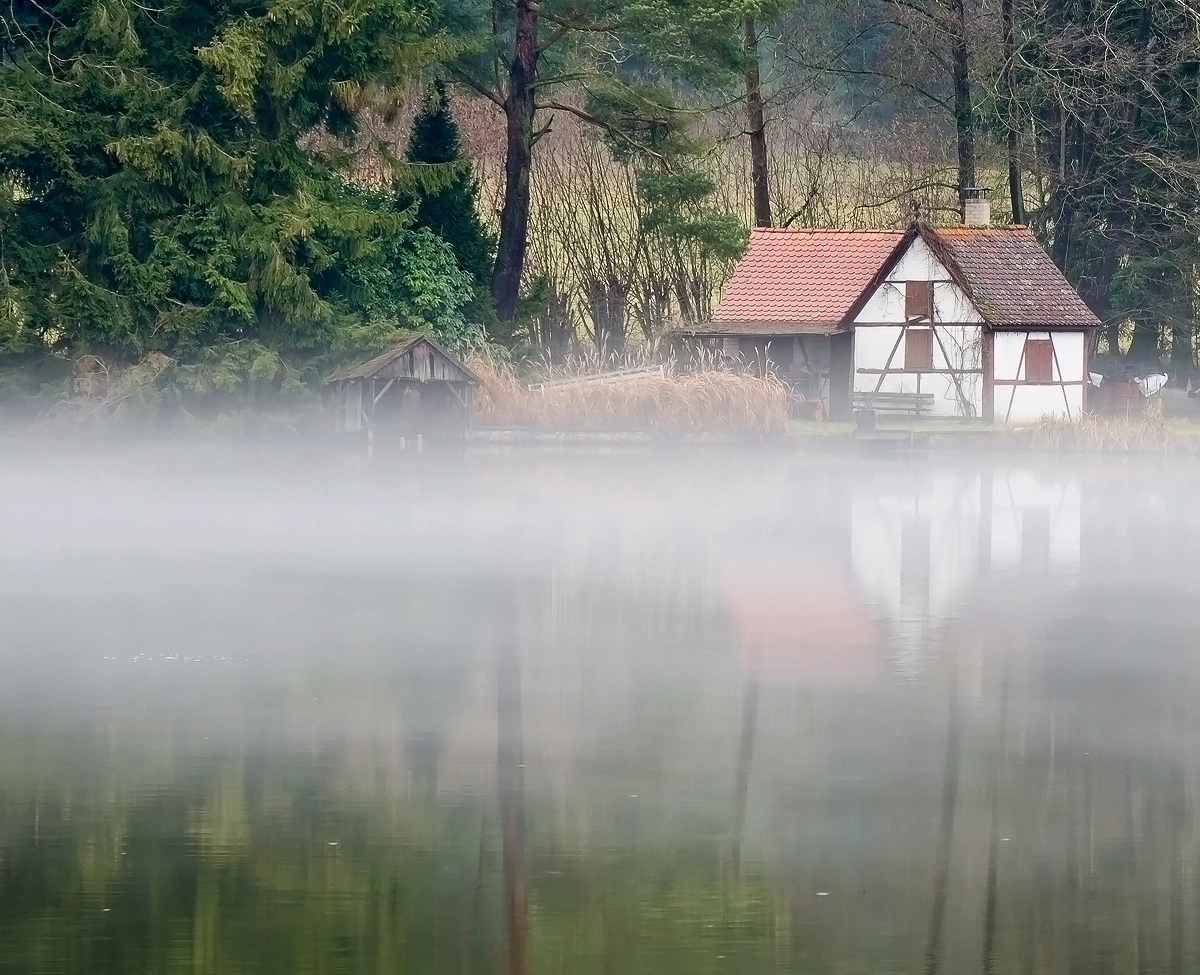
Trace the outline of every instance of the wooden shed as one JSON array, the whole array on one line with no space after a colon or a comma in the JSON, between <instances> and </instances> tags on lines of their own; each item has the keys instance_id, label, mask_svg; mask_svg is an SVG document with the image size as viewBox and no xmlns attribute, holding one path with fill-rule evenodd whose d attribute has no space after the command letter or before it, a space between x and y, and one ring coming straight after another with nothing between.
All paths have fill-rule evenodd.
<instances>
[{"instance_id":1,"label":"wooden shed","mask_svg":"<svg viewBox=\"0 0 1200 975\"><path fill-rule=\"evenodd\" d=\"M471 423L473 390L480 381L464 362L451 354L428 335L416 333L408 336L385 353L361 363L344 367L328 379L336 429L345 432L369 431L377 435L423 435L432 437L458 435L468 429Z\"/></svg>"}]
</instances>

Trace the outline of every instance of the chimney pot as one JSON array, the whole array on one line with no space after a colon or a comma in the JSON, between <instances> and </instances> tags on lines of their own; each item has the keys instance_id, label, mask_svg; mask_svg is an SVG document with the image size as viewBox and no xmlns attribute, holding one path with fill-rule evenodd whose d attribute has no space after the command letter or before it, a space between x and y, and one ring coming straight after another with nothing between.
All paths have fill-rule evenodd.
<instances>
[{"instance_id":1,"label":"chimney pot","mask_svg":"<svg viewBox=\"0 0 1200 975\"><path fill-rule=\"evenodd\" d=\"M991 225L990 197L990 189L983 187L967 187L963 193L963 225L971 227L987 227Z\"/></svg>"}]
</instances>

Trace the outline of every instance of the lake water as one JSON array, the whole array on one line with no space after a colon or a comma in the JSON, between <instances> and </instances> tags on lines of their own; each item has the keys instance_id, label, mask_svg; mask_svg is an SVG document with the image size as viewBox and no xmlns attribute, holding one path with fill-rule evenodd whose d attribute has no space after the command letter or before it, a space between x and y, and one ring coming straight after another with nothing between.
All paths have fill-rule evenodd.
<instances>
[{"instance_id":1,"label":"lake water","mask_svg":"<svg viewBox=\"0 0 1200 975\"><path fill-rule=\"evenodd\" d=\"M15 448L0 470L0 975L338 973L1184 973L1200 966L1200 879L1197 603L1200 581L1199 465L1179 460L980 457L920 453L870 457L774 450L346 456L331 453L153 448L61 451L53 461Z\"/></svg>"}]
</instances>

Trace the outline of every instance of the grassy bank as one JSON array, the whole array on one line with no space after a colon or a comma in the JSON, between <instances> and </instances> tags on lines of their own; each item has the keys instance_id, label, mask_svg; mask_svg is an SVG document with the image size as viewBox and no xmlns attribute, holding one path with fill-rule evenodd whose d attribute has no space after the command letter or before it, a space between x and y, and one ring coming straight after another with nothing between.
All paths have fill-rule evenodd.
<instances>
[{"instance_id":1,"label":"grassy bank","mask_svg":"<svg viewBox=\"0 0 1200 975\"><path fill-rule=\"evenodd\" d=\"M1028 441L1030 446L1043 450L1131 453L1143 452L1152 453L1182 452L1189 453L1200 451L1200 425L1184 419L1167 417L1157 404L1141 415L1113 417L1090 413L1075 421L1048 418L1025 430L1015 431L1015 435Z\"/></svg>"},{"instance_id":2,"label":"grassy bank","mask_svg":"<svg viewBox=\"0 0 1200 975\"><path fill-rule=\"evenodd\" d=\"M883 417L874 431L860 433L853 424L792 417L790 389L775 377L760 377L732 369L714 359L688 371L632 358L623 360L624 374L601 373L593 359L534 374L499 356L481 351L468 358L481 383L475 395L474 425L485 430L533 434L668 438L786 438L797 442L903 441L913 446L964 450L982 447L1018 451L1108 453L1200 453L1200 423L1166 414L1157 402L1143 413L1118 418L1089 413L1078 420L1049 419L1011 429L978 421ZM147 428L220 436L239 433L285 437L329 436L333 426L319 388L290 389L277 383L253 383L235 376L224 382L197 382L197 376L164 356L150 355L134 365L118 367L89 356L64 365L69 372L0 389L0 421L11 427L101 433L109 430Z\"/></svg>"}]
</instances>

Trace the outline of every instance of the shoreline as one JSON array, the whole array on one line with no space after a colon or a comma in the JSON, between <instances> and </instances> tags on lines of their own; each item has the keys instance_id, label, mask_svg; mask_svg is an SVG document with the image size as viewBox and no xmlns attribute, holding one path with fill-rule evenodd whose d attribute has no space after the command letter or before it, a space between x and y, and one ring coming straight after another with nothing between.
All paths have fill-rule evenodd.
<instances>
[{"instance_id":1,"label":"shoreline","mask_svg":"<svg viewBox=\"0 0 1200 975\"><path fill-rule=\"evenodd\" d=\"M691 447L792 449L819 452L937 451L947 453L981 452L1003 454L1163 455L1200 453L1200 424L1182 419L1165 420L1160 416L1117 418L1088 415L1078 421L1051 421L1017 427L930 421L883 423L870 430L858 430L853 423L794 421L786 431L764 434L732 431L700 432L646 429L617 430L474 426L463 433L445 437L337 433L311 421L265 413L250 417L194 423L110 421L78 425L11 418L0 422L0 444L30 448L69 444L116 445L123 443L193 445L287 445L295 447L384 454L458 450L583 448L630 449Z\"/></svg>"}]
</instances>

